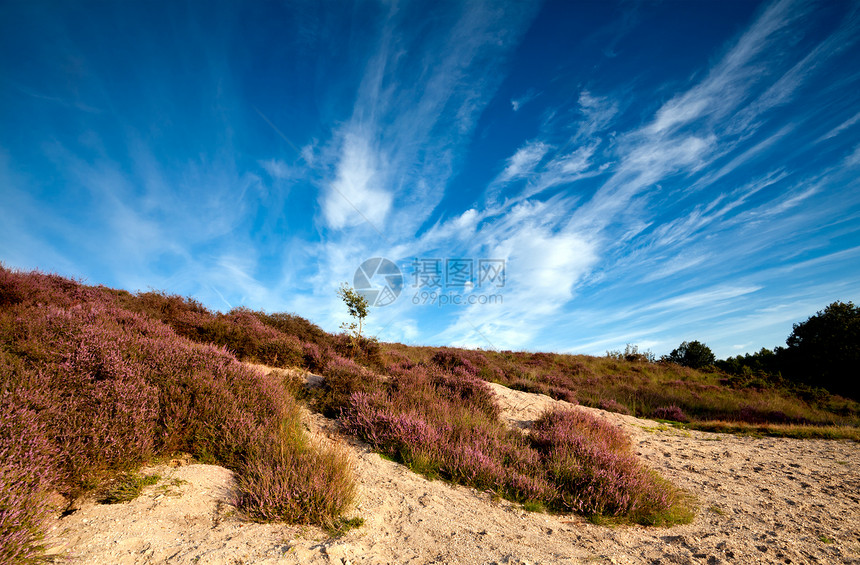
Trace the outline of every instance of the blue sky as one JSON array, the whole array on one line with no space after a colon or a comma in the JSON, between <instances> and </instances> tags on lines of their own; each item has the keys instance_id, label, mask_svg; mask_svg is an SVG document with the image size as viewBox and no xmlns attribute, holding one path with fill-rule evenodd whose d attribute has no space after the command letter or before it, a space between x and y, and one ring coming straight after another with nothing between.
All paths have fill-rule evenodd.
<instances>
[{"instance_id":1,"label":"blue sky","mask_svg":"<svg viewBox=\"0 0 860 565\"><path fill-rule=\"evenodd\" d=\"M601 354L631 343L663 355L684 340L703 340L721 357L783 344L793 325L835 300L860 300L860 3L843 1L451 2L294 1L276 2L4 1L0 8L0 260L8 267L49 271L127 290L157 289L197 298L217 311L239 306L296 313L334 331L347 315L335 292L369 258L387 258L401 270L403 284L370 271L369 285L400 291L395 301L371 309L367 329L384 341Z\"/></svg>"}]
</instances>

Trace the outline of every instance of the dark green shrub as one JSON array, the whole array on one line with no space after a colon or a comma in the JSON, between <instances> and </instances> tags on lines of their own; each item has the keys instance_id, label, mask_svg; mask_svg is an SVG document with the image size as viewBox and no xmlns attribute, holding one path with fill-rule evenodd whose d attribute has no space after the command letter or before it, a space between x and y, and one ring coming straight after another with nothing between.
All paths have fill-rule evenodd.
<instances>
[{"instance_id":1,"label":"dark green shrub","mask_svg":"<svg viewBox=\"0 0 860 565\"><path fill-rule=\"evenodd\" d=\"M670 362L695 369L700 369L714 364L716 359L711 349L704 344L698 341L693 341L689 342L685 341L668 355L664 359Z\"/></svg>"}]
</instances>

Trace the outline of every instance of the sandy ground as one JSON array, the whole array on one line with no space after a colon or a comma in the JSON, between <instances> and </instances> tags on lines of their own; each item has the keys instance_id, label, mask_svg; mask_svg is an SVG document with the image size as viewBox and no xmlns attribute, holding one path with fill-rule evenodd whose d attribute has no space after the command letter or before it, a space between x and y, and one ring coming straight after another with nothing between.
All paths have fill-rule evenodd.
<instances>
[{"instance_id":1,"label":"sandy ground","mask_svg":"<svg viewBox=\"0 0 860 565\"><path fill-rule=\"evenodd\" d=\"M244 520L233 504L233 473L217 466L194 464L145 468L143 473L158 473L163 478L132 502L108 506L85 500L77 511L55 521L50 535L58 561L76 564L293 564L396 564L638 563L860 563L860 444L845 441L761 439L675 430L654 422L576 406L594 412L626 430L642 459L672 482L692 492L698 498L699 512L692 524L667 528L595 526L578 517L525 512L518 505L494 500L489 493L425 479L338 434L335 422L307 412L306 427L320 440L344 443L356 463L361 498L353 514L365 518L364 526L334 540L316 528L254 523ZM525 427L548 407L567 403L491 385L510 424Z\"/></svg>"}]
</instances>

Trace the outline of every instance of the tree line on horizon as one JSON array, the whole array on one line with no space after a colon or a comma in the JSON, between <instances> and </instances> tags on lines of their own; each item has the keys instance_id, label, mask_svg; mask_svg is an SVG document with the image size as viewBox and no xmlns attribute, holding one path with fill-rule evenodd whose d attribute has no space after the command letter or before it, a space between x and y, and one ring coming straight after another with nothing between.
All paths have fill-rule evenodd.
<instances>
[{"instance_id":1,"label":"tree line on horizon","mask_svg":"<svg viewBox=\"0 0 860 565\"><path fill-rule=\"evenodd\" d=\"M759 386L775 381L787 381L826 389L831 392L855 399L860 399L860 308L851 302L835 301L803 322L794 324L792 332L786 339L786 346L777 346L772 349L764 348L757 352L717 360L709 347L698 341L684 342L661 360L697 369L713 366L732 376L733 383L740 386Z\"/></svg>"}]
</instances>

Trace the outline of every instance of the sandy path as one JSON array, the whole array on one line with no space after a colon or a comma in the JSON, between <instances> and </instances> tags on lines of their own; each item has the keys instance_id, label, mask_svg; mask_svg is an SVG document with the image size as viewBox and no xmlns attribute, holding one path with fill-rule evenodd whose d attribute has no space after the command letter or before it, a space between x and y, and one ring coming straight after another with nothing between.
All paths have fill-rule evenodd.
<instances>
[{"instance_id":1,"label":"sandy path","mask_svg":"<svg viewBox=\"0 0 860 565\"><path fill-rule=\"evenodd\" d=\"M224 468L202 465L154 468L164 479L131 503L109 506L87 502L76 512L55 522L53 538L65 548L71 564L214 563L237 564L302 563L318 564L449 563L860 563L860 444L844 441L760 439L673 430L649 421L579 407L601 415L627 430L643 459L670 481L696 494L702 507L694 523L668 529L633 527L608 528L592 525L577 517L528 513L505 501L493 501L489 494L422 478L368 450L363 444L347 441L337 434L335 423L315 414L306 414L307 428L322 441L342 441L356 460L361 493L356 514L366 519L365 525L334 541L316 529L244 522L232 505L232 474ZM566 403L493 385L505 417L514 425L525 426L548 406Z\"/></svg>"}]
</instances>

